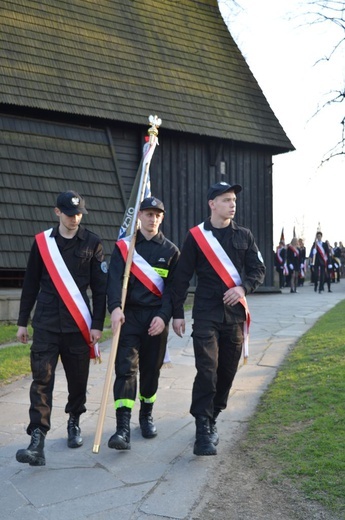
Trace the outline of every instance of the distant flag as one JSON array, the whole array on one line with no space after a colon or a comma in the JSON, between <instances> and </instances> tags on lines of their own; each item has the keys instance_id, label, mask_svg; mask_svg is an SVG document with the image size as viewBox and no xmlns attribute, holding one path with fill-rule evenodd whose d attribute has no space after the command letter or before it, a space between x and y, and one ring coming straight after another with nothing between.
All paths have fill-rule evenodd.
<instances>
[{"instance_id":1,"label":"distant flag","mask_svg":"<svg viewBox=\"0 0 345 520\"><path fill-rule=\"evenodd\" d=\"M293 238L297 238L296 237L295 225L293 228Z\"/></svg>"},{"instance_id":2,"label":"distant flag","mask_svg":"<svg viewBox=\"0 0 345 520\"><path fill-rule=\"evenodd\" d=\"M155 148L155 144L150 145L148 135L145 139L146 141L143 147L143 154L131 192L130 196L119 232L118 239L123 238L133 233L133 218L135 215L135 210L138 200L140 185L145 169L146 165L151 159ZM150 176L148 172L147 179L145 186L144 198L151 196L151 187Z\"/></svg>"},{"instance_id":3,"label":"distant flag","mask_svg":"<svg viewBox=\"0 0 345 520\"><path fill-rule=\"evenodd\" d=\"M285 245L284 227L283 226L281 233L280 240L280 242L284 242Z\"/></svg>"}]
</instances>

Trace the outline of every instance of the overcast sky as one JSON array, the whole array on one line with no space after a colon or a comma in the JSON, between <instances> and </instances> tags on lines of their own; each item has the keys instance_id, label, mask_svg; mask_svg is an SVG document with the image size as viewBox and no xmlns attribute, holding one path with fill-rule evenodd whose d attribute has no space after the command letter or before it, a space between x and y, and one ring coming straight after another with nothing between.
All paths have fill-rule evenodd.
<instances>
[{"instance_id":1,"label":"overcast sky","mask_svg":"<svg viewBox=\"0 0 345 520\"><path fill-rule=\"evenodd\" d=\"M344 37L344 33L333 24L310 24L303 14L309 11L306 0L237 0L242 8L234 8L233 0L219 0L219 5L230 32L240 49L273 110L296 149L295 152L274 156L273 161L274 248L278 243L281 230L284 226L286 242L291 240L294 225L297 235L305 239L307 248L312 244L319 221L325 240L345 242L344 196L345 156L333 159L320 168L323 157L341 138L341 122L344 117L344 103L330 106L314 116L317 110L329 99L331 91L344 89L345 73L345 54L344 49L334 55L330 61L320 59L329 56L336 44Z\"/></svg>"}]
</instances>

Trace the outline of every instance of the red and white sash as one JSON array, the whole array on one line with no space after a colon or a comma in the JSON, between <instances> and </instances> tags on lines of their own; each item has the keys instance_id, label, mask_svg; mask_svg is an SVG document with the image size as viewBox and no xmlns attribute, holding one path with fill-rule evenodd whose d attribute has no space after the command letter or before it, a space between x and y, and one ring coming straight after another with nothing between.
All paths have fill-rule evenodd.
<instances>
[{"instance_id":1,"label":"red and white sash","mask_svg":"<svg viewBox=\"0 0 345 520\"><path fill-rule=\"evenodd\" d=\"M299 256L299 252L297 248L291 245L288 246L291 251L293 252L294 256L295 257Z\"/></svg>"},{"instance_id":2,"label":"red and white sash","mask_svg":"<svg viewBox=\"0 0 345 520\"><path fill-rule=\"evenodd\" d=\"M80 330L85 340L90 347L90 358L95 359L100 357L100 353L98 343L93 346L90 342L90 332L92 319L90 312L80 291L64 261L56 243L55 237L51 237L52 228L47 231L40 233L35 237L41 256L55 287Z\"/></svg>"},{"instance_id":3,"label":"red and white sash","mask_svg":"<svg viewBox=\"0 0 345 520\"><path fill-rule=\"evenodd\" d=\"M328 261L327 256L322 245L322 243L316 242L316 248L320 255L326 267Z\"/></svg>"},{"instance_id":4,"label":"red and white sash","mask_svg":"<svg viewBox=\"0 0 345 520\"><path fill-rule=\"evenodd\" d=\"M287 275L289 274L289 270L288 270L286 262L284 262L284 260L281 255L281 251L285 249L283 248L279 248L277 249L277 253L276 255L281 266L282 264L283 268L283 275Z\"/></svg>"},{"instance_id":5,"label":"red and white sash","mask_svg":"<svg viewBox=\"0 0 345 520\"><path fill-rule=\"evenodd\" d=\"M147 289L157 296L161 298L164 291L164 282L162 278L146 260L134 250L131 268L132 273ZM117 245L125 262L127 261L129 247L131 239L131 235L116 242Z\"/></svg>"},{"instance_id":6,"label":"red and white sash","mask_svg":"<svg viewBox=\"0 0 345 520\"><path fill-rule=\"evenodd\" d=\"M204 223L203 223L189 230L207 259L215 271L229 289L242 284L241 277L233 263L219 242L214 236L211 230L204 230ZM249 353L249 337L250 315L246 297L244 296L239 301L243 306L245 310L246 320L244 324L244 359L247 360Z\"/></svg>"},{"instance_id":7,"label":"red and white sash","mask_svg":"<svg viewBox=\"0 0 345 520\"><path fill-rule=\"evenodd\" d=\"M284 261L284 260L281 255L281 251L285 248L281 248L279 249L278 247L277 252L277 257L280 264L283 265Z\"/></svg>"}]
</instances>

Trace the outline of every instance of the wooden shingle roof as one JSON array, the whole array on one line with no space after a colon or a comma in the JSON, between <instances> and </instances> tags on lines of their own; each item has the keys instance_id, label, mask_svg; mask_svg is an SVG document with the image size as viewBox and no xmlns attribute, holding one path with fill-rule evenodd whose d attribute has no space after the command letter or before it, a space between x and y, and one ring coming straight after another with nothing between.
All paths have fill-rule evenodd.
<instances>
[{"instance_id":1,"label":"wooden shingle roof","mask_svg":"<svg viewBox=\"0 0 345 520\"><path fill-rule=\"evenodd\" d=\"M165 129L268 146L274 154L292 150L293 146L279 123L223 21L216 0L1 0L0 15L0 104L31 108L137 124L142 124L150 113L157 113L163 120Z\"/></svg>"}]
</instances>

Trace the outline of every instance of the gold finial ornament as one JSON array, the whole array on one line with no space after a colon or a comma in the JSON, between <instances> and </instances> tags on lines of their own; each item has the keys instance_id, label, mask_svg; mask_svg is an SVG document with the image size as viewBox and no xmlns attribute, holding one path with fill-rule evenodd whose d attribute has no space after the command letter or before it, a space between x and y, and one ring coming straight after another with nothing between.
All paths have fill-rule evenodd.
<instances>
[{"instance_id":1,"label":"gold finial ornament","mask_svg":"<svg viewBox=\"0 0 345 520\"><path fill-rule=\"evenodd\" d=\"M148 133L150 136L157 136L158 134L158 129L160 125L161 127L162 121L157 115L154 116L150 115L149 118L150 128L148 129Z\"/></svg>"}]
</instances>

